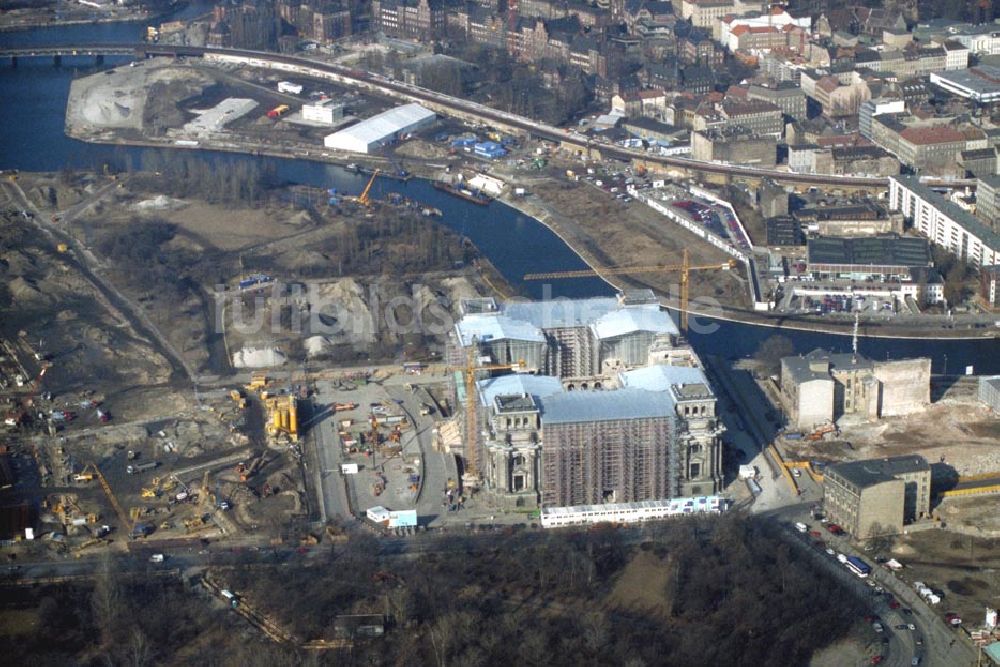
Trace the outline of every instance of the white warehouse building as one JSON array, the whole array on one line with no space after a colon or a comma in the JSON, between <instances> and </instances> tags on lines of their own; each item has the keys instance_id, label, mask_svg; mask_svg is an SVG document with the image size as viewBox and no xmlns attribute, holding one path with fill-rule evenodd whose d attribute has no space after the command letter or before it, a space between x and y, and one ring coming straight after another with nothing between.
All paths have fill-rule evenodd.
<instances>
[{"instance_id":1,"label":"white warehouse building","mask_svg":"<svg viewBox=\"0 0 1000 667\"><path fill-rule=\"evenodd\" d=\"M430 126L436 120L436 114L416 103L410 103L384 112L360 122L350 127L327 136L324 141L324 147L360 153L368 153L396 140L401 136Z\"/></svg>"}]
</instances>

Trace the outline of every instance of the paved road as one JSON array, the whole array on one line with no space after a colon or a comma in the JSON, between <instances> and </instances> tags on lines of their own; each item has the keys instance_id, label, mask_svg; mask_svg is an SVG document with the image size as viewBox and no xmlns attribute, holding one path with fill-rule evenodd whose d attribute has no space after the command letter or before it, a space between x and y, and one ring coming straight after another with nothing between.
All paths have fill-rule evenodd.
<instances>
[{"instance_id":1,"label":"paved road","mask_svg":"<svg viewBox=\"0 0 1000 667\"><path fill-rule=\"evenodd\" d=\"M853 546L847 536L838 537L825 533L823 539L828 547L846 555L858 556L873 566L870 578L893 595L903 608L912 610L912 615L889 609L887 600L882 601L882 611L877 612L894 628L899 623L914 623L916 631L899 631L899 642L909 653L904 662L896 662L894 657L888 664L910 665L913 657L919 656L923 665L949 667L975 664L975 654L970 644L955 629L951 628L904 582L898 580L892 572L874 564L874 554L862 552ZM786 528L791 540L814 554L813 561L817 563L824 562L823 567L839 570L838 577L841 581L859 584L860 580L823 551L811 546L812 538L797 532L792 527L795 522L803 522L816 530L821 524L810 518L807 504L783 508L767 514L768 518L782 522ZM916 644L918 639L924 643L921 647Z\"/></svg>"},{"instance_id":2,"label":"paved road","mask_svg":"<svg viewBox=\"0 0 1000 667\"><path fill-rule=\"evenodd\" d=\"M320 518L323 523L334 519L338 519L349 521L353 518L347 498L346 486L341 475L342 450L337 432L335 414L328 409L333 394L332 383L325 381L318 381L315 386L316 392L313 403L319 411L312 419L307 448L306 468L313 475L318 497L317 502L320 512Z\"/></svg>"}]
</instances>

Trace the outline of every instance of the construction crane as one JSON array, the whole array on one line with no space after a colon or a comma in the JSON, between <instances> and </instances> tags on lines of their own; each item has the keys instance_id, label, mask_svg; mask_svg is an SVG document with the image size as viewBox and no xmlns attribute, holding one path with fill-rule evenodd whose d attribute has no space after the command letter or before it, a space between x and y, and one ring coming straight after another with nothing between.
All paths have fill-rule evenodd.
<instances>
[{"instance_id":1,"label":"construction crane","mask_svg":"<svg viewBox=\"0 0 1000 667\"><path fill-rule=\"evenodd\" d=\"M366 207L371 207L372 201L369 195L375 181L381 170L377 168L373 171L372 175L362 193L358 196L357 201L360 204Z\"/></svg>"},{"instance_id":2,"label":"construction crane","mask_svg":"<svg viewBox=\"0 0 1000 667\"><path fill-rule=\"evenodd\" d=\"M103 474L99 469L96 463L90 462L84 468L79 475L83 478L87 478L89 475L97 478L103 490L114 510L127 534L131 537L132 531L132 523L129 517L120 504Z\"/></svg>"},{"instance_id":3,"label":"construction crane","mask_svg":"<svg viewBox=\"0 0 1000 667\"><path fill-rule=\"evenodd\" d=\"M465 449L466 465L462 483L471 488L477 487L479 479L477 436L478 435L476 401L476 372L499 370L518 370L526 368L524 360L511 363L499 364L478 365L478 339L474 338L467 351L466 366L446 366L432 367L427 370L442 372L462 372L464 377L465 393L466 434Z\"/></svg>"},{"instance_id":4,"label":"construction crane","mask_svg":"<svg viewBox=\"0 0 1000 667\"><path fill-rule=\"evenodd\" d=\"M678 265L645 265L626 267L602 267L569 271L526 274L523 279L527 281L565 279L612 275L627 275L645 273L656 273L676 271L681 272L680 317L680 331L686 331L688 324L688 311L690 278L689 273L693 271L708 270L729 270L735 267L735 260L731 260L721 263L698 265L690 265L688 249L684 249L682 264Z\"/></svg>"}]
</instances>

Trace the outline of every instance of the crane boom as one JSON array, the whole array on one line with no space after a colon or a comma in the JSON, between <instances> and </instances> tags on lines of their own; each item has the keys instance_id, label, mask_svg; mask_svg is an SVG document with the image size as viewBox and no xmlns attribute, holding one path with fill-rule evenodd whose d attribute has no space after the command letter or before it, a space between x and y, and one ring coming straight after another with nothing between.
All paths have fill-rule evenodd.
<instances>
[{"instance_id":1,"label":"crane boom","mask_svg":"<svg viewBox=\"0 0 1000 667\"><path fill-rule=\"evenodd\" d=\"M376 168L373 172L366 186L356 201L365 206L370 206L371 202L369 194L377 177L380 172L380 169Z\"/></svg>"},{"instance_id":2,"label":"crane boom","mask_svg":"<svg viewBox=\"0 0 1000 667\"><path fill-rule=\"evenodd\" d=\"M427 369L432 372L462 372L464 377L465 395L466 430L465 453L466 464L464 477L468 480L469 485L475 485L479 479L478 456L478 433L475 384L477 372L482 371L505 370L517 370L525 367L524 360L503 364L477 365L478 342L474 339L472 344L468 346L466 362L466 366L435 366Z\"/></svg>"},{"instance_id":3,"label":"crane boom","mask_svg":"<svg viewBox=\"0 0 1000 667\"><path fill-rule=\"evenodd\" d=\"M646 273L658 273L674 271L680 271L680 331L686 331L688 326L688 312L690 277L690 271L701 270L731 270L735 265L735 261L731 260L721 263L697 265L690 264L688 251L685 247L683 254L683 262L679 265L643 265L627 267L601 267L567 271L526 274L522 279L527 281L567 279L611 275L626 275Z\"/></svg>"},{"instance_id":4,"label":"crane boom","mask_svg":"<svg viewBox=\"0 0 1000 667\"><path fill-rule=\"evenodd\" d=\"M132 527L129 517L122 508L105 477L96 464L97 463L89 462L80 474L85 476L88 472L92 472L97 478L102 488L128 535L131 535Z\"/></svg>"}]
</instances>

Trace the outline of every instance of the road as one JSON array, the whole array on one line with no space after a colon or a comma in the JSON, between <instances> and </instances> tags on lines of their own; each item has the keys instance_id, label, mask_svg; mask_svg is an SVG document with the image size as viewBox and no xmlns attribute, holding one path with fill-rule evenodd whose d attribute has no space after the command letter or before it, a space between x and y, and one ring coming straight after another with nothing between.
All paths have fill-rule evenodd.
<instances>
[{"instance_id":1,"label":"road","mask_svg":"<svg viewBox=\"0 0 1000 667\"><path fill-rule=\"evenodd\" d=\"M154 349L170 364L175 379L191 380L196 374L185 359L161 333L157 327L151 322L142 308L136 304L101 275L102 266L99 260L70 234L45 220L45 216L32 204L16 181L4 181L2 185L9 199L31 214L29 221L42 235L50 240L53 246L65 242L75 253L66 261L74 261L82 274L121 316L127 320L137 334L146 338ZM118 182L111 182L90 195L82 202L59 213L62 225L71 222L87 208L116 187Z\"/></svg>"},{"instance_id":2,"label":"road","mask_svg":"<svg viewBox=\"0 0 1000 667\"><path fill-rule=\"evenodd\" d=\"M847 535L838 537L822 531L826 546L840 553L857 556L872 566L871 580L882 587L900 603L900 610L890 610L886 599L879 600L877 613L894 629L897 624L914 623L916 631L898 631L897 645L909 653L901 661L892 656L887 665L910 665L913 657L919 656L922 665L946 667L975 664L975 654L970 644L954 629L948 626L940 616L907 585L896 578L891 571L875 564L874 559L876 554L864 552L854 546ZM822 530L822 524L812 519L809 512L810 503L801 503L766 513L763 517L780 522L784 527L789 540L811 554L810 558L820 567L837 572L837 578L845 584L866 587L859 579L820 548L813 545L814 539L807 534L800 534L793 527L796 522L803 522L812 530ZM901 609L909 609L912 613L907 615ZM918 638L923 644L917 645Z\"/></svg>"},{"instance_id":3,"label":"road","mask_svg":"<svg viewBox=\"0 0 1000 667\"><path fill-rule=\"evenodd\" d=\"M330 381L319 381L315 383L316 391L313 402L315 412L309 421L311 425L309 439L313 446L308 449L306 469L313 475L321 521L325 523L335 519L350 521L354 519L348 502L346 486L343 482L341 471L341 447L336 425L335 415L329 408L333 391Z\"/></svg>"}]
</instances>

